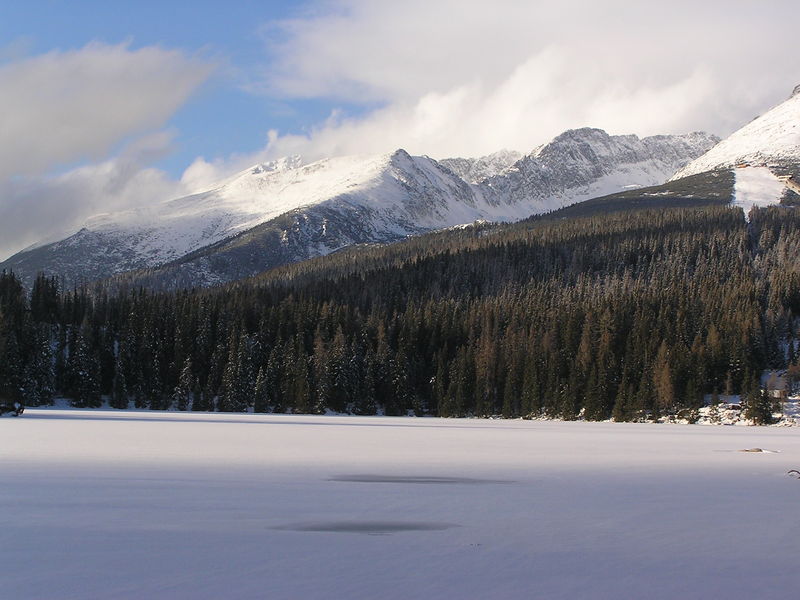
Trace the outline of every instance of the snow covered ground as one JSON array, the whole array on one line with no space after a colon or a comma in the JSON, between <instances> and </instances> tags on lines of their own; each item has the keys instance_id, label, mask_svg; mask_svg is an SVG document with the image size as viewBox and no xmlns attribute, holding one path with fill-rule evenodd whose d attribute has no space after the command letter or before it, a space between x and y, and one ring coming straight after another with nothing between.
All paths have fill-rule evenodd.
<instances>
[{"instance_id":1,"label":"snow covered ground","mask_svg":"<svg viewBox=\"0 0 800 600\"><path fill-rule=\"evenodd\" d=\"M5 598L149 598L614 598L795 598L799 539L800 481L786 474L800 465L800 436L795 428L711 427L668 425L313 416L162 413L29 409L21 418L0 418L0 556L3 572L0 595ZM775 453L738 452L756 446Z\"/></svg>"},{"instance_id":2,"label":"snow covered ground","mask_svg":"<svg viewBox=\"0 0 800 600\"><path fill-rule=\"evenodd\" d=\"M735 169L735 179L734 198L731 205L740 207L744 210L745 219L749 221L749 212L754 206L761 207L778 204L785 191L785 185L766 167L745 167Z\"/></svg>"}]
</instances>

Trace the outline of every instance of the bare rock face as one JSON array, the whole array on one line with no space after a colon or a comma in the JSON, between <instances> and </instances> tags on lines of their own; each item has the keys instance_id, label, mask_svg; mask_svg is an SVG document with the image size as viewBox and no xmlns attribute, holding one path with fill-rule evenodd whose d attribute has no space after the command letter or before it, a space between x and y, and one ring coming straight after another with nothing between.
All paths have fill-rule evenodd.
<instances>
[{"instance_id":1,"label":"bare rock face","mask_svg":"<svg viewBox=\"0 0 800 600\"><path fill-rule=\"evenodd\" d=\"M800 84L794 88L794 89L790 97L793 97L799 94L800 94Z\"/></svg>"}]
</instances>

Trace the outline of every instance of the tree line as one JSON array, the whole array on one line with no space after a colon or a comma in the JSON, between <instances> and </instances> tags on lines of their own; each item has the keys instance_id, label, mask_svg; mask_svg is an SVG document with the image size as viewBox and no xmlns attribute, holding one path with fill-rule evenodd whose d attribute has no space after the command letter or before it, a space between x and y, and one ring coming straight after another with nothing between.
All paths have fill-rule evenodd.
<instances>
[{"instance_id":1,"label":"tree line","mask_svg":"<svg viewBox=\"0 0 800 600\"><path fill-rule=\"evenodd\" d=\"M741 393L756 399L763 369L797 366L796 318L800 310L800 216L781 207L755 211L748 225L739 210L712 206L610 214L570 220L548 219L500 227L486 226L416 238L400 245L360 249L277 269L259 277L214 289L161 292L104 286L61 291L56 278L40 274L28 294L13 273L0 274L0 396L36 406L63 395L78 407L99 407L104 399L117 408L276 412L501 416L641 420L698 408L708 394Z\"/></svg>"}]
</instances>

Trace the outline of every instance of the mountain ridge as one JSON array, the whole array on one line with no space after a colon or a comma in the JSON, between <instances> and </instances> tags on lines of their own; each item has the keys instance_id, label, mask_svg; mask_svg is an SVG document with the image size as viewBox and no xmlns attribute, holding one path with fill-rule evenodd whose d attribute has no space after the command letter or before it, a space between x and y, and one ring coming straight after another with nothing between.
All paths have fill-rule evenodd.
<instances>
[{"instance_id":1,"label":"mountain ridge","mask_svg":"<svg viewBox=\"0 0 800 600\"><path fill-rule=\"evenodd\" d=\"M611 136L602 130L586 128L568 131L508 165L517 155L505 151L477 159L445 159L439 162L426 156L412 156L402 149L382 155L327 158L307 164L298 156L253 166L205 191L140 209L92 217L80 231L64 239L19 253L1 264L0 268L12 269L29 283L39 270L63 275L69 285L134 270L181 264L188 285L206 285L253 274L255 270L325 254L352 243L388 243L412 235L480 220L511 221L623 189L661 183L682 165L709 149L718 139L702 132L680 136ZM243 238L252 241L252 247L243 249ZM187 265L196 258L203 264Z\"/></svg>"}]
</instances>

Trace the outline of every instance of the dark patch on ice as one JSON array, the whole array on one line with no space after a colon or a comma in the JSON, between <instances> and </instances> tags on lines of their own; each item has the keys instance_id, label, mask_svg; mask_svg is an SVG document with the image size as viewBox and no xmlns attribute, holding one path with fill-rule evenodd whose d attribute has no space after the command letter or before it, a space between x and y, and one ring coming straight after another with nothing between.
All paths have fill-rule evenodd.
<instances>
[{"instance_id":1,"label":"dark patch on ice","mask_svg":"<svg viewBox=\"0 0 800 600\"><path fill-rule=\"evenodd\" d=\"M425 484L499 484L516 483L515 481L509 480L482 479L478 478L433 476L399 475L401 476L367 474L354 474L352 475L342 475L331 477L329 481L344 482L373 483Z\"/></svg>"},{"instance_id":2,"label":"dark patch on ice","mask_svg":"<svg viewBox=\"0 0 800 600\"><path fill-rule=\"evenodd\" d=\"M356 533L374 535L388 535L394 533L410 531L440 531L460 526L455 524L440 522L375 521L319 521L290 524L272 528L277 530L309 532Z\"/></svg>"}]
</instances>

